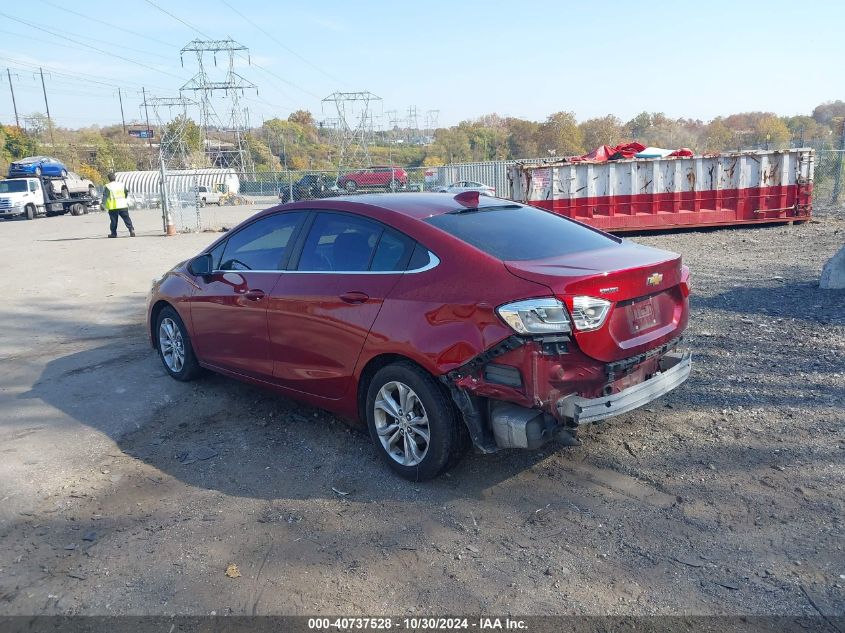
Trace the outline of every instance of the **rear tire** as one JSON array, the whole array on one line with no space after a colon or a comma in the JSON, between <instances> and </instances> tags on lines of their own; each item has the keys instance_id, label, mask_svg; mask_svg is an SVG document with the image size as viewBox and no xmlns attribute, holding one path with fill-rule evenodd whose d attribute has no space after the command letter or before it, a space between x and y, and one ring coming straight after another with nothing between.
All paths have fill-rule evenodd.
<instances>
[{"instance_id":1,"label":"rear tire","mask_svg":"<svg viewBox=\"0 0 845 633\"><path fill-rule=\"evenodd\" d=\"M42 168L39 166L37 166L34 171L34 172L37 177L41 177L42 173Z\"/></svg>"},{"instance_id":2,"label":"rear tire","mask_svg":"<svg viewBox=\"0 0 845 633\"><path fill-rule=\"evenodd\" d=\"M432 376L414 364L407 362L399 362L385 367L377 372L368 386L366 405L367 423L371 438L383 460L399 475L411 481L422 481L434 478L458 462L468 448L468 432L448 394ZM411 410L405 411L403 405Z\"/></svg>"},{"instance_id":3,"label":"rear tire","mask_svg":"<svg viewBox=\"0 0 845 633\"><path fill-rule=\"evenodd\" d=\"M351 193L356 191L357 189L357 185L354 181L350 180L345 183L344 187L346 191Z\"/></svg>"},{"instance_id":4,"label":"rear tire","mask_svg":"<svg viewBox=\"0 0 845 633\"><path fill-rule=\"evenodd\" d=\"M84 206L80 203L76 203L71 206L71 214L75 216L79 216L84 214Z\"/></svg>"},{"instance_id":5,"label":"rear tire","mask_svg":"<svg viewBox=\"0 0 845 633\"><path fill-rule=\"evenodd\" d=\"M62 186L60 195L62 199L69 199L70 197L70 193L67 187L66 186Z\"/></svg>"},{"instance_id":6,"label":"rear tire","mask_svg":"<svg viewBox=\"0 0 845 633\"><path fill-rule=\"evenodd\" d=\"M201 369L194 353L186 327L174 308L167 306L160 311L157 317L155 333L156 343L160 358L165 369L170 376L177 380L186 382L194 379L201 373Z\"/></svg>"}]
</instances>

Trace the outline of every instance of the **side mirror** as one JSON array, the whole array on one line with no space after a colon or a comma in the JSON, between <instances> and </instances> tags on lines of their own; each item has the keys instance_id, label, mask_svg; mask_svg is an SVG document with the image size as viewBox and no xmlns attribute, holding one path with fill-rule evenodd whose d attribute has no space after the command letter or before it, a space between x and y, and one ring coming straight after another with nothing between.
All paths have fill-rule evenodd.
<instances>
[{"instance_id":1,"label":"side mirror","mask_svg":"<svg viewBox=\"0 0 845 633\"><path fill-rule=\"evenodd\" d=\"M206 253L196 257L190 262L188 267L191 273L198 276L206 276L211 275L213 267L213 259L211 253Z\"/></svg>"}]
</instances>

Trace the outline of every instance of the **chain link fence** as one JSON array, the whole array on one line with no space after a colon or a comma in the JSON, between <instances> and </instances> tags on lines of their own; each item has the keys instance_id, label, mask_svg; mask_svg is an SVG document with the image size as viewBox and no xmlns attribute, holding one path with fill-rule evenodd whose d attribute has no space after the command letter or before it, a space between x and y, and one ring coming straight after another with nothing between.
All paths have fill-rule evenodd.
<instances>
[{"instance_id":1,"label":"chain link fence","mask_svg":"<svg viewBox=\"0 0 845 633\"><path fill-rule=\"evenodd\" d=\"M814 176L814 200L817 205L829 205L837 209L841 213L845 213L845 209L841 208L845 195L843 191L845 187L845 150L819 149L816 153Z\"/></svg>"},{"instance_id":2,"label":"chain link fence","mask_svg":"<svg viewBox=\"0 0 845 633\"><path fill-rule=\"evenodd\" d=\"M166 201L171 220L177 231L217 230L222 226L231 226L232 216L226 209L236 208L247 214L278 204L293 201L303 201L366 193L439 192L457 193L468 190L478 190L483 193L507 198L511 191L507 169L517 162L542 162L543 159L465 163L428 167L378 167L337 171L313 170L239 173L221 169L219 175L203 174L202 178L178 172L165 172ZM827 146L816 148L814 188L814 201L817 208L836 213L844 212L840 205L845 196L845 152ZM139 208L161 208L161 194L147 191L132 193L133 203Z\"/></svg>"}]
</instances>

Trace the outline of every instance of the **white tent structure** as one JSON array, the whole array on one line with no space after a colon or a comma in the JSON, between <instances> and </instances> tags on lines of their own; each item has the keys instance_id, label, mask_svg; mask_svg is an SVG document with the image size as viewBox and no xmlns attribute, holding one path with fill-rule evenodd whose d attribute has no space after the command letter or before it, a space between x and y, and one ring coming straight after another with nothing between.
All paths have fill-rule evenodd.
<instances>
[{"instance_id":1,"label":"white tent structure","mask_svg":"<svg viewBox=\"0 0 845 633\"><path fill-rule=\"evenodd\" d=\"M236 172L230 169L208 168L206 169L176 170L168 170L166 174L168 191L173 193L193 191L195 187L204 186L211 190L218 184L225 184L227 190L233 193L240 193L240 180ZM125 184L131 193L152 196L158 196L161 192L161 173L157 170L152 171L132 171L116 172L116 178Z\"/></svg>"}]
</instances>

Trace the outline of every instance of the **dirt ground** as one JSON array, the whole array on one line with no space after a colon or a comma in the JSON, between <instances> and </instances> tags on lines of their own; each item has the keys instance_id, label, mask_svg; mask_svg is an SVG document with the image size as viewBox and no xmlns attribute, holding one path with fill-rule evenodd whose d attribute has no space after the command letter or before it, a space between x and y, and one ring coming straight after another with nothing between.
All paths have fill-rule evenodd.
<instances>
[{"instance_id":1,"label":"dirt ground","mask_svg":"<svg viewBox=\"0 0 845 633\"><path fill-rule=\"evenodd\" d=\"M216 375L185 385L166 377L142 327L145 294L153 278L214 239L212 232L163 238L156 211L136 211L139 238L109 240L103 214L0 223L0 297L0 614L643 614L845 614L845 293L818 290L820 266L845 240L845 209L800 226L687 232L632 238L680 252L692 269L694 293L688 343L694 352L694 372L683 388L645 408L582 432L583 446L467 457L447 477L416 485L395 477L380 463L367 435L324 413ZM214 210L230 226L256 209Z\"/></svg>"}]
</instances>

